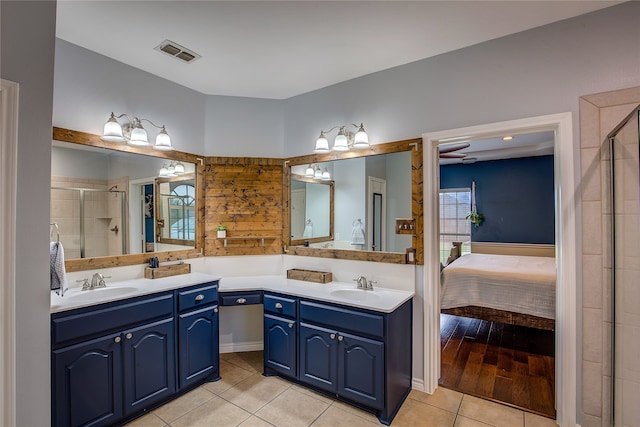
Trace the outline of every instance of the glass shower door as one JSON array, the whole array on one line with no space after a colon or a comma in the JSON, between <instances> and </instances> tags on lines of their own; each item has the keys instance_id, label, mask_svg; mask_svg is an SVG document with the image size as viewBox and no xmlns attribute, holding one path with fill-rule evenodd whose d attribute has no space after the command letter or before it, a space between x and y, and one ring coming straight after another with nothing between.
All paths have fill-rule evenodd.
<instances>
[{"instance_id":1,"label":"glass shower door","mask_svg":"<svg viewBox=\"0 0 640 427\"><path fill-rule=\"evenodd\" d=\"M612 315L613 329L613 414L615 426L636 426L640 417L640 340L640 166L640 145L639 116L640 110L636 109L609 135L611 160L613 231L612 251L613 259Z\"/></svg>"}]
</instances>

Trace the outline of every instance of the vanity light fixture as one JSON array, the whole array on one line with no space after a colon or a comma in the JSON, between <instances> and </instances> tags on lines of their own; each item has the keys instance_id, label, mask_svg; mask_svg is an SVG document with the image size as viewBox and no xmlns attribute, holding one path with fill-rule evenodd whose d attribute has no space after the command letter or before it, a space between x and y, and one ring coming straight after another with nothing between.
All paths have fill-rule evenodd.
<instances>
[{"instance_id":1,"label":"vanity light fixture","mask_svg":"<svg viewBox=\"0 0 640 427\"><path fill-rule=\"evenodd\" d=\"M104 126L103 134L101 138L103 140L113 142L126 142L131 145L138 146L146 146L150 145L146 131L142 125L142 120L161 130L155 138L155 144L153 148L166 151L173 149L169 135L167 133L164 125L159 126L147 119L135 117L131 118L128 114L122 114L117 116L112 112L110 117ZM126 117L129 121L121 126L117 119Z\"/></svg>"},{"instance_id":2,"label":"vanity light fixture","mask_svg":"<svg viewBox=\"0 0 640 427\"><path fill-rule=\"evenodd\" d=\"M362 122L359 126L354 124L348 125L335 126L327 131L321 130L318 138L316 141L314 152L317 153L327 153L331 151L347 151L352 148L359 149L369 148L369 142L367 133L366 133L363 125ZM326 135L336 129L339 129L334 141L334 146L330 149ZM358 129L355 134L347 130L347 126L352 126Z\"/></svg>"},{"instance_id":3,"label":"vanity light fixture","mask_svg":"<svg viewBox=\"0 0 640 427\"><path fill-rule=\"evenodd\" d=\"M158 173L159 177L173 177L181 175L185 173L185 168L183 163L179 162L172 161L169 165L163 164Z\"/></svg>"}]
</instances>

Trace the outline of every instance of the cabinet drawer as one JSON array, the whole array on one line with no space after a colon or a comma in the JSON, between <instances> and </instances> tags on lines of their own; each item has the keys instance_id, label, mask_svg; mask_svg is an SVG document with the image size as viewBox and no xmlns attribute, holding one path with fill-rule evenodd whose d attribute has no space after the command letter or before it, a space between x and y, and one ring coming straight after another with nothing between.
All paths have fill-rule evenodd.
<instances>
[{"instance_id":1,"label":"cabinet drawer","mask_svg":"<svg viewBox=\"0 0 640 427\"><path fill-rule=\"evenodd\" d=\"M217 303L218 298L217 293L217 282L213 282L205 285L183 290L177 291L178 309L181 312L195 307L199 307Z\"/></svg>"},{"instance_id":2,"label":"cabinet drawer","mask_svg":"<svg viewBox=\"0 0 640 427\"><path fill-rule=\"evenodd\" d=\"M301 320L328 326L335 328L339 331L343 331L347 330L352 332L364 334L377 337L383 337L384 333L384 316L372 313L363 312L307 301L300 301L300 312Z\"/></svg>"},{"instance_id":3,"label":"cabinet drawer","mask_svg":"<svg viewBox=\"0 0 640 427\"><path fill-rule=\"evenodd\" d=\"M87 339L126 327L130 327L148 321L173 315L173 293L165 293L155 296L142 298L109 304L102 308L92 307L81 309L79 313L61 315L52 317L52 345L56 347L63 343L74 341L82 338Z\"/></svg>"},{"instance_id":4,"label":"cabinet drawer","mask_svg":"<svg viewBox=\"0 0 640 427\"><path fill-rule=\"evenodd\" d=\"M220 293L220 305L224 306L245 305L258 304L262 304L262 292L258 291L254 291L250 292L238 292Z\"/></svg>"},{"instance_id":5,"label":"cabinet drawer","mask_svg":"<svg viewBox=\"0 0 640 427\"><path fill-rule=\"evenodd\" d=\"M281 296L277 296L269 294L264 294L264 311L271 313L278 314L290 317L296 317L297 313L296 304L297 300L294 298L286 298Z\"/></svg>"}]
</instances>

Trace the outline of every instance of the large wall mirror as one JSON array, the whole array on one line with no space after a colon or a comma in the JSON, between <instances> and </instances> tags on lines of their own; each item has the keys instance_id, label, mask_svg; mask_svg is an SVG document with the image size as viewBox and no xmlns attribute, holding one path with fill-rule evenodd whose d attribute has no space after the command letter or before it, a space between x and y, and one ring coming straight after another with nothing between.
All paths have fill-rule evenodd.
<instances>
[{"instance_id":1,"label":"large wall mirror","mask_svg":"<svg viewBox=\"0 0 640 427\"><path fill-rule=\"evenodd\" d=\"M103 142L98 136L54 127L52 147L51 192L51 223L57 224L59 238L65 249L66 264L69 271L144 263L151 256L158 256L160 260L183 259L202 254L202 222L197 220L202 214L202 198L203 190L200 161L195 155L179 152L160 152L148 147L138 148L118 143ZM167 173L167 168L171 176L158 177Z\"/></svg>"},{"instance_id":2,"label":"large wall mirror","mask_svg":"<svg viewBox=\"0 0 640 427\"><path fill-rule=\"evenodd\" d=\"M285 217L285 226L290 245L288 249L289 254L398 263L422 263L422 162L421 139L374 145L370 149L339 153L319 154L288 159L285 183L290 187L284 191L287 198ZM333 205L330 210L328 196L308 187L310 181L315 183L315 187L322 188L322 182L331 183ZM410 231L396 227L399 220L403 224L410 224L414 228ZM327 222L333 225L330 231L324 226Z\"/></svg>"}]
</instances>

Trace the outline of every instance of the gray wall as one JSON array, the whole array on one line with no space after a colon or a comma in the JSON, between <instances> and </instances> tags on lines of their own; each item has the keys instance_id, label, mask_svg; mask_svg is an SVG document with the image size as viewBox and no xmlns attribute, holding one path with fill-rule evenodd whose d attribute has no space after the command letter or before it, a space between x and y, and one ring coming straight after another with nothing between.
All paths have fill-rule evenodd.
<instances>
[{"instance_id":1,"label":"gray wall","mask_svg":"<svg viewBox=\"0 0 640 427\"><path fill-rule=\"evenodd\" d=\"M418 137L428 132L569 111L574 113L575 137L577 142L578 96L640 85L640 26L640 2L629 2L621 5L438 56L369 75L288 99L285 104L285 152L289 157L311 153L320 129L344 123L364 123L371 142L378 143Z\"/></svg>"},{"instance_id":2,"label":"gray wall","mask_svg":"<svg viewBox=\"0 0 640 427\"><path fill-rule=\"evenodd\" d=\"M19 83L18 167L17 186L16 254L15 312L16 330L16 422L18 426L48 426L50 422L50 365L49 294L48 290L49 274L48 240L51 125L53 98L54 43L56 7L56 2L37 2L1 1L0 6L1 21L0 25L1 55L0 77ZM2 224L9 227L14 225Z\"/></svg>"},{"instance_id":3,"label":"gray wall","mask_svg":"<svg viewBox=\"0 0 640 427\"><path fill-rule=\"evenodd\" d=\"M158 125L165 125L175 149L188 152L202 154L204 150L204 127L206 96L200 93L69 43L56 38L54 102L53 122L55 126L97 134L102 134L104 124L112 111L117 115L124 113L151 120ZM151 141L155 139L158 130L147 123L143 123Z\"/></svg>"}]
</instances>

